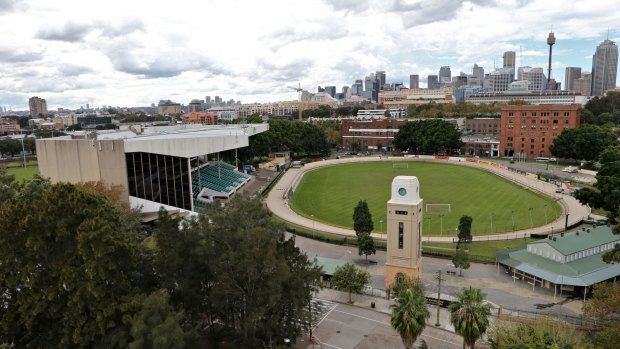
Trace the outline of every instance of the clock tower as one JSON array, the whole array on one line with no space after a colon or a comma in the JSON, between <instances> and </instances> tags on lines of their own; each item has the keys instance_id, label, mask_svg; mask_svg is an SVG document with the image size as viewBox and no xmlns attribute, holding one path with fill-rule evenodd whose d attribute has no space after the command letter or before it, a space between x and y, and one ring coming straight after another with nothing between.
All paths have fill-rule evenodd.
<instances>
[{"instance_id":1,"label":"clock tower","mask_svg":"<svg viewBox=\"0 0 620 349\"><path fill-rule=\"evenodd\" d=\"M419 182L416 176L398 176L393 179L391 187L391 197L387 204L387 248L386 271L386 288L390 288L396 277L402 277L406 276L417 277L422 273L422 263L421 248L423 201L419 195Z\"/></svg>"}]
</instances>

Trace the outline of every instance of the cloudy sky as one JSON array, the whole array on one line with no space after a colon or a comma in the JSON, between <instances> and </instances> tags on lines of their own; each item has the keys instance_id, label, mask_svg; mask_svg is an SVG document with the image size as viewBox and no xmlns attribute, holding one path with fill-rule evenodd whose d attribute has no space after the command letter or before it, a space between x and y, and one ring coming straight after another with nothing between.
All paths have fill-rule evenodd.
<instances>
[{"instance_id":1,"label":"cloudy sky","mask_svg":"<svg viewBox=\"0 0 620 349\"><path fill-rule=\"evenodd\" d=\"M449 65L454 75L462 71L470 73L474 63L482 65L487 73L502 64L502 53L507 50L522 51L522 59L517 58L517 65L546 66L547 56L546 38L552 27L556 37L552 76L563 83L565 66L576 66L590 72L592 55L596 47L607 35L616 42L620 41L620 0L469 0L265 0L142 1L134 0L0 0L0 105L14 110L27 109L27 98L35 95L47 99L49 109L89 106L145 106L166 98L186 105L191 99L217 95L245 102L262 102L297 99L296 93L286 87L300 85L313 92L317 86L336 85L338 90L377 70L386 70L387 82L408 82L409 74L419 74L423 87L429 74L437 74L440 66Z\"/></svg>"}]
</instances>

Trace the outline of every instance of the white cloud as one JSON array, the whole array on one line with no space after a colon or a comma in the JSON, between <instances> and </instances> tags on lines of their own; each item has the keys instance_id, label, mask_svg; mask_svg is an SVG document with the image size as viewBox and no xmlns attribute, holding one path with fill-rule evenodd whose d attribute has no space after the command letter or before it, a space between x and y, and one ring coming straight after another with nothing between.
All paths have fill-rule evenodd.
<instances>
[{"instance_id":1,"label":"white cloud","mask_svg":"<svg viewBox=\"0 0 620 349\"><path fill-rule=\"evenodd\" d=\"M300 82L305 89L315 91L317 85L348 85L376 70L386 70L388 82L401 81L408 85L409 74L419 74L422 82L430 74L437 74L440 66L450 65L454 76L461 71L469 73L476 62L488 71L501 64L502 53L507 50L519 51L521 45L524 64L546 66L547 47L545 41L552 24L557 40L554 51L554 78L561 80L564 66L581 66L585 72L590 70L591 54L610 28L618 24L617 0L601 0L594 6L587 0L568 2L557 0L435 0L322 0L290 1L210 0L202 2L179 0L173 3L156 1L149 3L116 0L90 1L0 0L0 33L5 41L0 49L0 88L8 93L0 94L0 105L15 105L17 96L21 96L20 108L26 108L28 95L35 93L47 99L51 107L76 107L88 102L92 105L143 105L169 98L182 103L207 95L241 99L245 102L296 99L296 94L285 87ZM610 37L618 37L617 32L612 31Z\"/></svg>"}]
</instances>

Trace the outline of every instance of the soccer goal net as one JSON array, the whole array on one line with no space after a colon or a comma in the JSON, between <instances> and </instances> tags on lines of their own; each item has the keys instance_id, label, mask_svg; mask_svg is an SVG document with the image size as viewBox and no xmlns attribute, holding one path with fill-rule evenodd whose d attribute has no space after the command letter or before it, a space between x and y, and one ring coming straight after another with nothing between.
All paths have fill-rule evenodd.
<instances>
[{"instance_id":1,"label":"soccer goal net","mask_svg":"<svg viewBox=\"0 0 620 349\"><path fill-rule=\"evenodd\" d=\"M426 213L451 213L451 204L426 204Z\"/></svg>"},{"instance_id":2,"label":"soccer goal net","mask_svg":"<svg viewBox=\"0 0 620 349\"><path fill-rule=\"evenodd\" d=\"M402 163L393 163L393 169L401 169L405 168L408 169L408 163L404 163L400 162Z\"/></svg>"}]
</instances>

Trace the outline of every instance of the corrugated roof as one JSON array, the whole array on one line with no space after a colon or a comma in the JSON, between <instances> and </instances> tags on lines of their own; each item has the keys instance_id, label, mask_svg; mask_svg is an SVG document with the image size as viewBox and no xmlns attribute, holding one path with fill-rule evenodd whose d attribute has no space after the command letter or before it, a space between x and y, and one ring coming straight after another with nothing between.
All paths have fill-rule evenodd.
<instances>
[{"instance_id":1,"label":"corrugated roof","mask_svg":"<svg viewBox=\"0 0 620 349\"><path fill-rule=\"evenodd\" d=\"M529 245L546 243L561 253L567 255L605 244L615 242L620 242L620 235L612 235L611 227L605 225L601 226L589 228L590 232L584 231L581 229L564 233L562 237L561 234L554 234L555 241L552 239L544 239L531 243Z\"/></svg>"},{"instance_id":2,"label":"corrugated roof","mask_svg":"<svg viewBox=\"0 0 620 349\"><path fill-rule=\"evenodd\" d=\"M315 257L317 261L317 264L322 267L323 271L322 275L333 275L337 267L340 267L346 264L347 262L342 260L323 257Z\"/></svg>"},{"instance_id":3,"label":"corrugated roof","mask_svg":"<svg viewBox=\"0 0 620 349\"><path fill-rule=\"evenodd\" d=\"M607 280L620 275L620 264L606 264L602 259L602 253L596 254L567 263L560 263L529 252L523 247L521 248L497 252L496 256L499 263L516 269L539 278L558 284L578 286L590 286L599 282Z\"/></svg>"}]
</instances>

